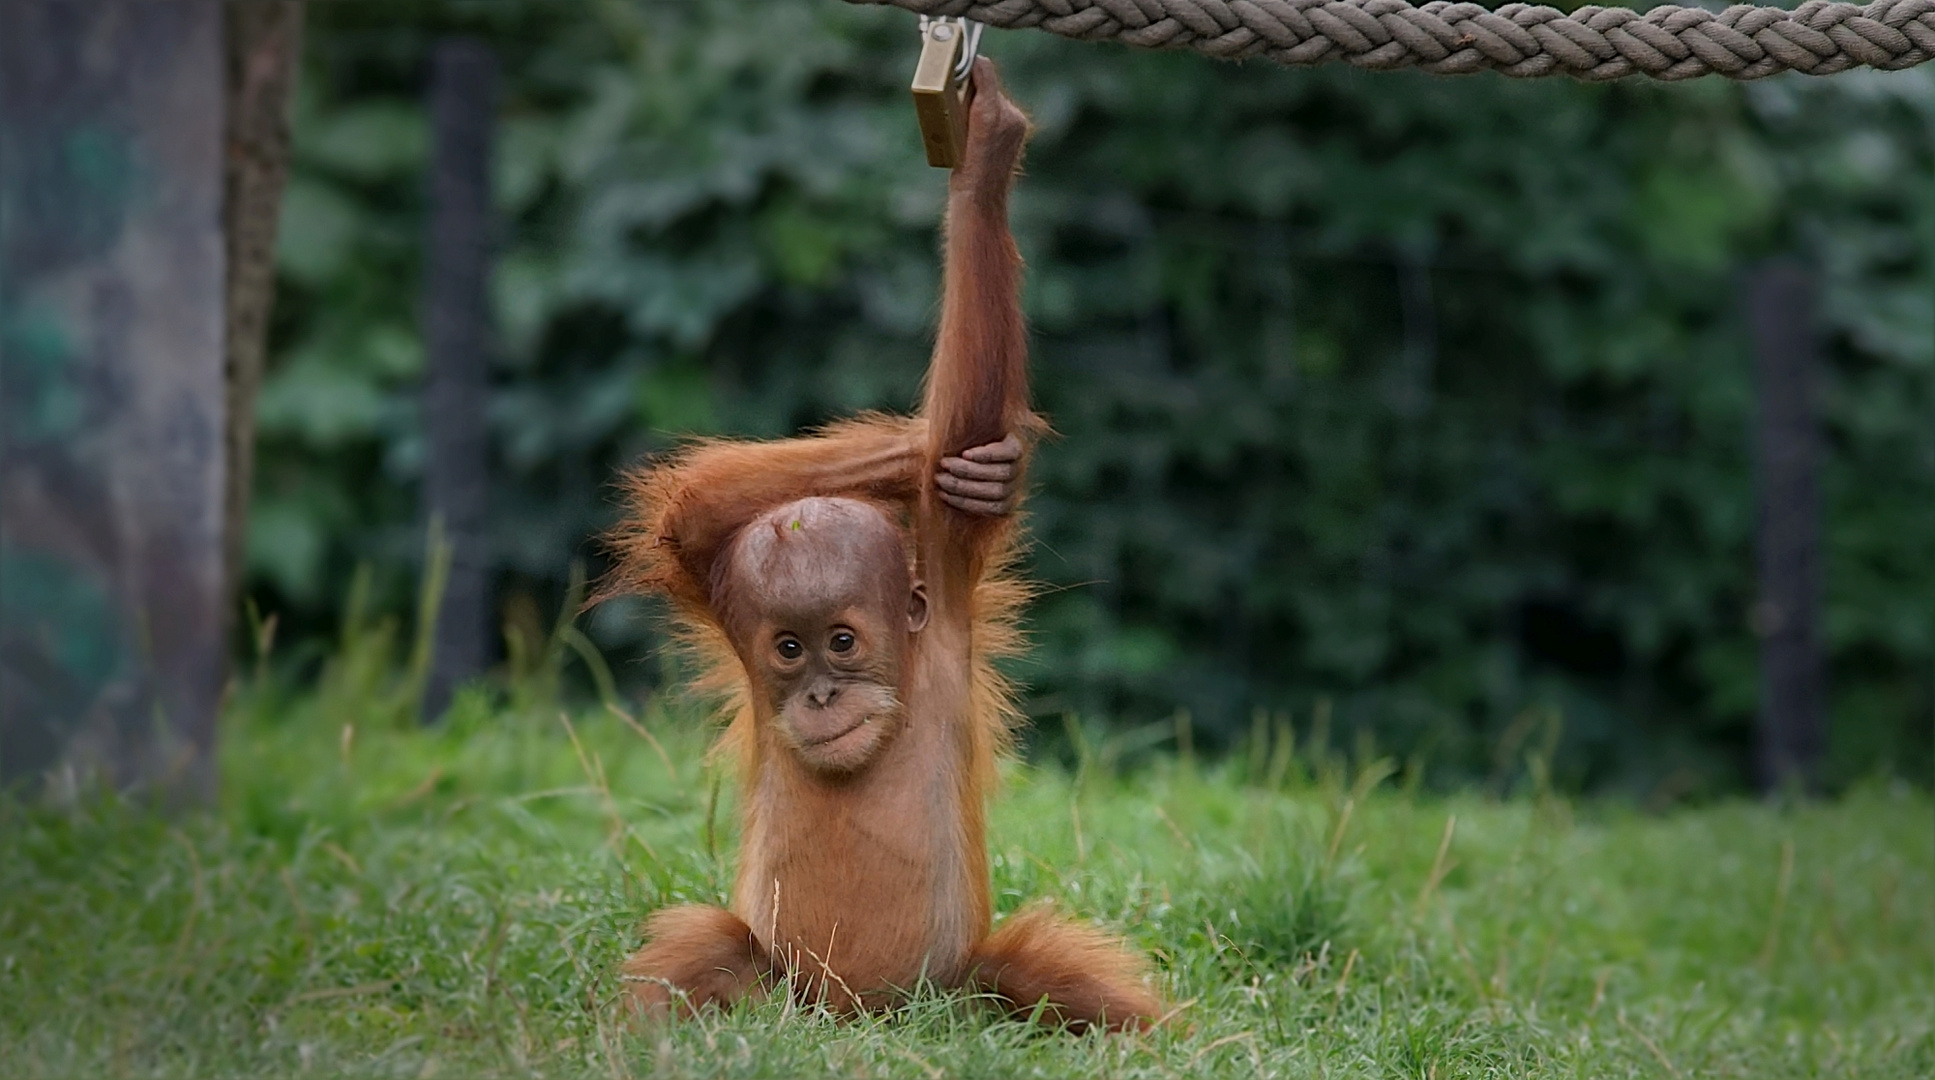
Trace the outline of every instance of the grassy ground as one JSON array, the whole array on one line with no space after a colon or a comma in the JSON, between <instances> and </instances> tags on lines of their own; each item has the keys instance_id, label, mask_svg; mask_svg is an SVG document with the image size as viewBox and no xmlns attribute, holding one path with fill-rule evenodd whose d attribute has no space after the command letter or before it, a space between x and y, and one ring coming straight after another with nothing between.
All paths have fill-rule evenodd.
<instances>
[{"instance_id":1,"label":"grassy ground","mask_svg":"<svg viewBox=\"0 0 1935 1080\"><path fill-rule=\"evenodd\" d=\"M437 732L344 719L370 711L329 695L243 704L228 731L222 812L169 822L96 797L53 811L0 802L0 1075L767 1076L1112 1076L1935 1076L1935 807L1925 793L1875 787L1830 803L1783 808L1736 802L1660 814L1527 792L1505 801L1417 794L1373 768L1313 767L1279 741L1210 768L1160 755L1125 773L1109 761L1125 744L1099 744L1081 769L1013 768L994 813L991 838L999 911L1041 895L1120 930L1155 956L1184 1024L1146 1038L1065 1037L990 1018L976 1003L930 992L893 1015L847 1024L776 1002L643 1035L616 1022L613 973L643 913L668 900L723 900L733 846L730 791L718 794L690 725L648 715L638 729L602 711L566 724L551 710L466 704Z\"/></svg>"}]
</instances>

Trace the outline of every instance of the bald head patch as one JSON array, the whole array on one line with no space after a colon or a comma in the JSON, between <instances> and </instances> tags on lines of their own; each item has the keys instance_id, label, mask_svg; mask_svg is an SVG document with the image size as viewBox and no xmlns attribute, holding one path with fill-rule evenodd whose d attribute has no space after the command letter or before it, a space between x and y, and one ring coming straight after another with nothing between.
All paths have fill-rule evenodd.
<instances>
[{"instance_id":1,"label":"bald head patch","mask_svg":"<svg viewBox=\"0 0 1935 1080\"><path fill-rule=\"evenodd\" d=\"M776 508L744 528L721 566L714 593L737 624L760 613L782 624L849 607L899 612L904 607L911 584L903 532L879 508L859 500L815 496Z\"/></svg>"}]
</instances>

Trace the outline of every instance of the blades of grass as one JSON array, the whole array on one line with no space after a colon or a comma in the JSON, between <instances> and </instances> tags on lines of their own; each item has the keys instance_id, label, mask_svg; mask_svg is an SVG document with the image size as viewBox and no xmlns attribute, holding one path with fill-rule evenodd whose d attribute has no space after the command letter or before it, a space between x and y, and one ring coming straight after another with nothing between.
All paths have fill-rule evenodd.
<instances>
[{"instance_id":1,"label":"blades of grass","mask_svg":"<svg viewBox=\"0 0 1935 1080\"><path fill-rule=\"evenodd\" d=\"M405 720L419 718L424 689L427 685L433 660L436 628L442 601L449 575L453 546L446 537L441 515L432 513L427 531L423 573L419 588L416 618L416 629L403 683L398 690L397 716Z\"/></svg>"},{"instance_id":2,"label":"blades of grass","mask_svg":"<svg viewBox=\"0 0 1935 1080\"><path fill-rule=\"evenodd\" d=\"M601 703L608 707L615 707L618 697L614 678L608 665L601 652L589 638L575 626L566 624L558 632L560 640L576 654L592 676L595 688Z\"/></svg>"},{"instance_id":3,"label":"blades of grass","mask_svg":"<svg viewBox=\"0 0 1935 1080\"><path fill-rule=\"evenodd\" d=\"M1282 791L1295 763L1296 755L1296 736L1291 717L1287 712L1276 720L1276 733L1269 763L1266 786L1270 791Z\"/></svg>"},{"instance_id":4,"label":"blades of grass","mask_svg":"<svg viewBox=\"0 0 1935 1080\"><path fill-rule=\"evenodd\" d=\"M614 851L622 865L626 865L621 853L620 837L628 837L641 848L655 864L662 861L656 849L625 820L611 791L601 756L593 751L589 757L590 769L588 775L599 795L608 819L608 832ZM587 760L574 728L565 714L561 711L560 716L572 741L581 763Z\"/></svg>"},{"instance_id":5,"label":"blades of grass","mask_svg":"<svg viewBox=\"0 0 1935 1080\"><path fill-rule=\"evenodd\" d=\"M1763 972L1771 969L1778 950L1783 918L1788 899L1794 866L1794 841L1790 838L1782 841L1775 893L1768 928L1756 965Z\"/></svg>"},{"instance_id":6,"label":"blades of grass","mask_svg":"<svg viewBox=\"0 0 1935 1080\"><path fill-rule=\"evenodd\" d=\"M1448 852L1453 839L1456 825L1456 814L1449 814L1447 818L1431 869L1415 903L1415 914L1421 917L1431 897L1451 867L1447 862Z\"/></svg>"},{"instance_id":7,"label":"blades of grass","mask_svg":"<svg viewBox=\"0 0 1935 1080\"><path fill-rule=\"evenodd\" d=\"M1638 1040L1663 1067L1675 1078L1682 1078L1684 1075L1655 1042L1627 1021L1623 1008L1615 1015L1618 1025Z\"/></svg>"},{"instance_id":8,"label":"blades of grass","mask_svg":"<svg viewBox=\"0 0 1935 1080\"><path fill-rule=\"evenodd\" d=\"M676 783L679 778L677 770L661 742L640 722L617 705L615 701L606 701L605 708L616 716L649 744L654 750L664 766L670 779Z\"/></svg>"}]
</instances>

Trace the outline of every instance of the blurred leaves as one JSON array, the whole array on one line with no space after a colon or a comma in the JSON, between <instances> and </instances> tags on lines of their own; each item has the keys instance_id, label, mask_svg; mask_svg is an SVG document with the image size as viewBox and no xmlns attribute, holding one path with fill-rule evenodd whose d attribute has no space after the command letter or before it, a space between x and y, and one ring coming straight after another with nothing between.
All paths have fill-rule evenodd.
<instances>
[{"instance_id":1,"label":"blurred leaves","mask_svg":"<svg viewBox=\"0 0 1935 1080\"><path fill-rule=\"evenodd\" d=\"M1799 251L1822 269L1830 356L1829 595L1837 768L1928 770L1935 682L1935 85L1928 71L1657 86L1294 70L991 31L984 43L1038 126L1015 208L1034 324L1038 399L1061 433L1034 469L1035 654L1023 668L1035 709L1137 724L1188 708L1206 742L1234 739L1258 708L1307 718L1316 700L1387 748L1428 749L1436 776L1484 775L1491 745L1529 707L1565 712L1560 781L1640 786L1670 772L1736 780L1753 711L1751 382L1737 281L1753 258ZM353 566L375 559L381 605L406 611L420 541L415 313L422 206L424 56L438 33L483 35L506 64L498 182L493 520L505 604L562 598L570 562L611 519L614 470L691 432L775 436L861 408L906 408L916 399L938 287L936 236L945 179L922 162L904 89L914 45L911 16L832 3L610 2L583 5L338 3L314 9L282 246L276 365L263 396L254 588L312 634L332 627ZM646 623L613 607L590 626L626 678L648 680Z\"/></svg>"}]
</instances>

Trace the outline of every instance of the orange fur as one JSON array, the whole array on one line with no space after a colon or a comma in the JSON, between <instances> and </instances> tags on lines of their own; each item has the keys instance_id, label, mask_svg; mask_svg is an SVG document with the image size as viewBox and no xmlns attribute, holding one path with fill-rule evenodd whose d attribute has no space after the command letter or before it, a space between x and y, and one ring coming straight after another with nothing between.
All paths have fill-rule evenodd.
<instances>
[{"instance_id":1,"label":"orange fur","mask_svg":"<svg viewBox=\"0 0 1935 1080\"><path fill-rule=\"evenodd\" d=\"M802 997L845 1010L886 1005L920 978L958 987L977 969L996 993L1022 1005L1048 994L1059 1022L1131 1027L1156 1014L1157 999L1138 981L1139 962L1098 932L1031 913L1015 916L992 938L984 817L986 799L1020 716L1011 685L994 664L1023 646L1017 621L1030 589L1013 572L1019 535L1014 515L980 516L947 505L936 490L940 459L1014 435L1026 446L1045 429L1027 402L1026 336L1019 305L1020 259L1007 227L1007 195L1027 127L983 63L977 70L967 165L951 180L942 318L920 417L861 416L802 438L773 442L703 441L630 474L623 480L630 515L611 540L619 561L602 595L643 590L668 596L677 633L700 667L693 688L717 702L727 723L718 748L737 761L744 828L731 912L679 907L653 916L646 945L625 968L642 1007L667 1011L667 982L700 1001L723 1001L752 988L766 963ZM908 632L905 661L897 668L898 725L859 772L831 779L802 763L777 732L774 696L757 663L737 653L726 629L739 586L719 588L741 530L780 507L811 496L856 500L881 510L902 530L911 576L927 591L928 619Z\"/></svg>"},{"instance_id":2,"label":"orange fur","mask_svg":"<svg viewBox=\"0 0 1935 1080\"><path fill-rule=\"evenodd\" d=\"M648 1017L662 1017L675 1011L684 1016L708 1005L728 1005L755 989L771 968L770 958L743 921L720 909L695 904L662 909L651 916L645 927L650 943L625 962L620 973L631 988L633 1003Z\"/></svg>"},{"instance_id":3,"label":"orange fur","mask_svg":"<svg viewBox=\"0 0 1935 1080\"><path fill-rule=\"evenodd\" d=\"M970 984L997 996L1015 1014L1026 1015L1041 1007L1043 1021L1079 1031L1098 1024L1112 1031L1145 1029L1160 1012L1160 1000L1146 983L1146 966L1117 939L1093 927L1060 919L1046 904L1038 904L1013 914L971 954Z\"/></svg>"}]
</instances>

